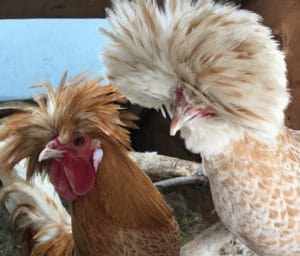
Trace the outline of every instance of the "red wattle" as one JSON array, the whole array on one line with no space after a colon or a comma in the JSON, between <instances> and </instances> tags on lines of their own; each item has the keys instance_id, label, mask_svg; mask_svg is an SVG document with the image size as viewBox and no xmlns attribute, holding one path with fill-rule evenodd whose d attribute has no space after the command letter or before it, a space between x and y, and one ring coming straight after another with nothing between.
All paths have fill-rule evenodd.
<instances>
[{"instance_id":1,"label":"red wattle","mask_svg":"<svg viewBox=\"0 0 300 256\"><path fill-rule=\"evenodd\" d=\"M96 173L91 161L87 161L86 159L79 157L72 157L67 153L65 153L63 162L65 175L73 191L76 195L82 195L90 191L94 183L96 177Z\"/></svg>"},{"instance_id":2,"label":"red wattle","mask_svg":"<svg viewBox=\"0 0 300 256\"><path fill-rule=\"evenodd\" d=\"M96 176L96 172L94 168L91 160L83 158L79 156L73 157L66 152L63 159L56 159L52 161L51 169L49 174L50 180L53 184L58 194L66 200L75 200L78 196L83 195L91 190L95 180Z\"/></svg>"},{"instance_id":3,"label":"red wattle","mask_svg":"<svg viewBox=\"0 0 300 256\"><path fill-rule=\"evenodd\" d=\"M65 174L63 167L62 162L54 160L53 160L49 174L50 181L51 181L55 188L56 192L66 200L74 200L77 196L72 190L72 189Z\"/></svg>"}]
</instances>

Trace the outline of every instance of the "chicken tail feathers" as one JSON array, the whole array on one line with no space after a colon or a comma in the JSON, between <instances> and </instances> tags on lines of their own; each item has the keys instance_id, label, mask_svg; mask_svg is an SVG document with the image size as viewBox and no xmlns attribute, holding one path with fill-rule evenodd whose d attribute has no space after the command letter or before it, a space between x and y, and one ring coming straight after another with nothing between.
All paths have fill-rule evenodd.
<instances>
[{"instance_id":1,"label":"chicken tail feathers","mask_svg":"<svg viewBox=\"0 0 300 256\"><path fill-rule=\"evenodd\" d=\"M15 236L17 246L20 250L22 255L31 255L35 256L42 255L66 255L67 250L72 250L73 246L71 228L71 220L70 216L62 204L51 183L49 182L48 177L42 177L38 175L32 178L30 182L25 180L25 172L26 168L24 160L14 168L14 169L9 175L2 175L0 169L1 178L3 185L0 191L0 200L3 208L5 208L11 218L11 222L12 230ZM61 243L62 240L66 243Z\"/></svg>"}]
</instances>

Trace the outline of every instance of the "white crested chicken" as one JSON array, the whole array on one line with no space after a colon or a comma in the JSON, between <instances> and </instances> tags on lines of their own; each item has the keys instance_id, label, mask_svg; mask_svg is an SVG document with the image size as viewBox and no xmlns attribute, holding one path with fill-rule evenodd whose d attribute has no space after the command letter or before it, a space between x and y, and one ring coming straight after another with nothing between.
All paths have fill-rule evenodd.
<instances>
[{"instance_id":1,"label":"white crested chicken","mask_svg":"<svg viewBox=\"0 0 300 256\"><path fill-rule=\"evenodd\" d=\"M241 10L230 4L217 4L209 0L167 0L161 10L155 1L138 0L130 1L114 0L112 9L108 11L108 19L111 26L110 30L101 29L110 40L102 54L107 76L131 102L150 108L154 108L170 115L171 119L170 130L172 136L179 130L188 150L202 155L204 168L209 180L215 208L222 222L241 241L259 255L293 256L300 255L300 136L298 132L289 129L284 125L285 110L289 102L290 96L287 89L286 66L283 53L278 48L277 42L273 39L270 29L260 23L261 19L257 14L245 10Z\"/></svg>"},{"instance_id":2,"label":"white crested chicken","mask_svg":"<svg viewBox=\"0 0 300 256\"><path fill-rule=\"evenodd\" d=\"M48 84L44 84L46 95L35 97L36 106L23 103L14 103L2 106L2 109L8 108L18 110L16 114L6 118L0 128L0 140L4 140L5 146L1 148L0 165L7 177L3 176L4 186L2 193L2 201L12 215L13 228L17 233L17 240L23 254L38 256L42 255L57 256L65 255L118 256L142 255L157 256L179 256L179 230L171 210L146 174L128 157L129 137L125 127L133 125L133 116L122 111L118 104L125 101L114 86L99 86L99 80L86 81L83 77L77 77L66 83L64 78L56 90ZM54 192L47 192L47 181L36 181L35 174L46 174L59 195L70 202L71 220ZM33 185L23 179L19 187L20 176L12 171L15 165L23 159L27 159L26 179L33 179Z\"/></svg>"}]
</instances>

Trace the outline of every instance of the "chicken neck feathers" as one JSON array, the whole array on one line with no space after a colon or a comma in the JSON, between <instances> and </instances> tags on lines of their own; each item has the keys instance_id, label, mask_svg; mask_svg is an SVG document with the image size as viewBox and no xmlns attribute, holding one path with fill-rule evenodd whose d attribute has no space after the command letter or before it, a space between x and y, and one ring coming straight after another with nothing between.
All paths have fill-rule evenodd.
<instances>
[{"instance_id":1,"label":"chicken neck feathers","mask_svg":"<svg viewBox=\"0 0 300 256\"><path fill-rule=\"evenodd\" d=\"M1 148L0 161L4 182L2 201L7 202L13 202L12 206L8 203L3 203L12 215L15 229L24 236L21 247L34 255L47 255L56 256L64 255L89 256L108 255L120 256L129 255L170 256L179 255L179 231L171 209L166 203L149 178L128 156L129 140L128 132L124 127L133 120L132 116L120 114L121 107L116 103L125 101L114 86L98 86L98 80L89 81L83 80L80 77L66 84L64 78L57 90L46 84L46 97L36 97L37 106L20 108L22 103L18 104L19 113L6 118L0 128L0 139L5 140ZM88 135L100 144L104 154L97 171L96 179L91 191L79 197L70 203L72 224L70 224L70 217L62 205L57 195L47 179L39 179L36 174L46 176L49 170L49 162L43 165L37 160L41 151L53 136L59 136L62 142L67 141L74 132L78 132ZM26 164L21 165L23 176L15 174L14 169L15 164L25 158ZM29 181L25 181L25 172L27 177Z\"/></svg>"}]
</instances>

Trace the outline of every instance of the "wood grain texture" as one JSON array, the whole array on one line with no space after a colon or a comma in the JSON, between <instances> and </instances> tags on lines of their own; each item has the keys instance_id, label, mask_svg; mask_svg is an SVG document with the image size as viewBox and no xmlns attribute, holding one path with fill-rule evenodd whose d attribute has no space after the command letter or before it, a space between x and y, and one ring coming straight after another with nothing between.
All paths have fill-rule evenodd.
<instances>
[{"instance_id":1,"label":"wood grain texture","mask_svg":"<svg viewBox=\"0 0 300 256\"><path fill-rule=\"evenodd\" d=\"M30 0L26 1L14 0L4 0L0 2L0 18L101 18L105 17L105 8L110 6L110 0Z\"/></svg>"},{"instance_id":2,"label":"wood grain texture","mask_svg":"<svg viewBox=\"0 0 300 256\"><path fill-rule=\"evenodd\" d=\"M294 129L300 129L300 75L299 71L300 67L300 53L299 42L300 38L299 29L300 2L296 0L285 0L287 1L275 0L271 1L267 0L247 0L242 7L258 13L263 17L263 23L271 28L275 37L281 45L282 49L286 52L286 58L288 74L289 86L292 96L292 101L288 108L286 121L288 126Z\"/></svg>"},{"instance_id":3,"label":"wood grain texture","mask_svg":"<svg viewBox=\"0 0 300 256\"><path fill-rule=\"evenodd\" d=\"M105 18L105 9L111 5L111 0L29 0L25 1L19 0L2 0L0 3L0 18ZM240 4L243 0L234 0L235 4ZM164 0L157 0L160 5Z\"/></svg>"}]
</instances>

